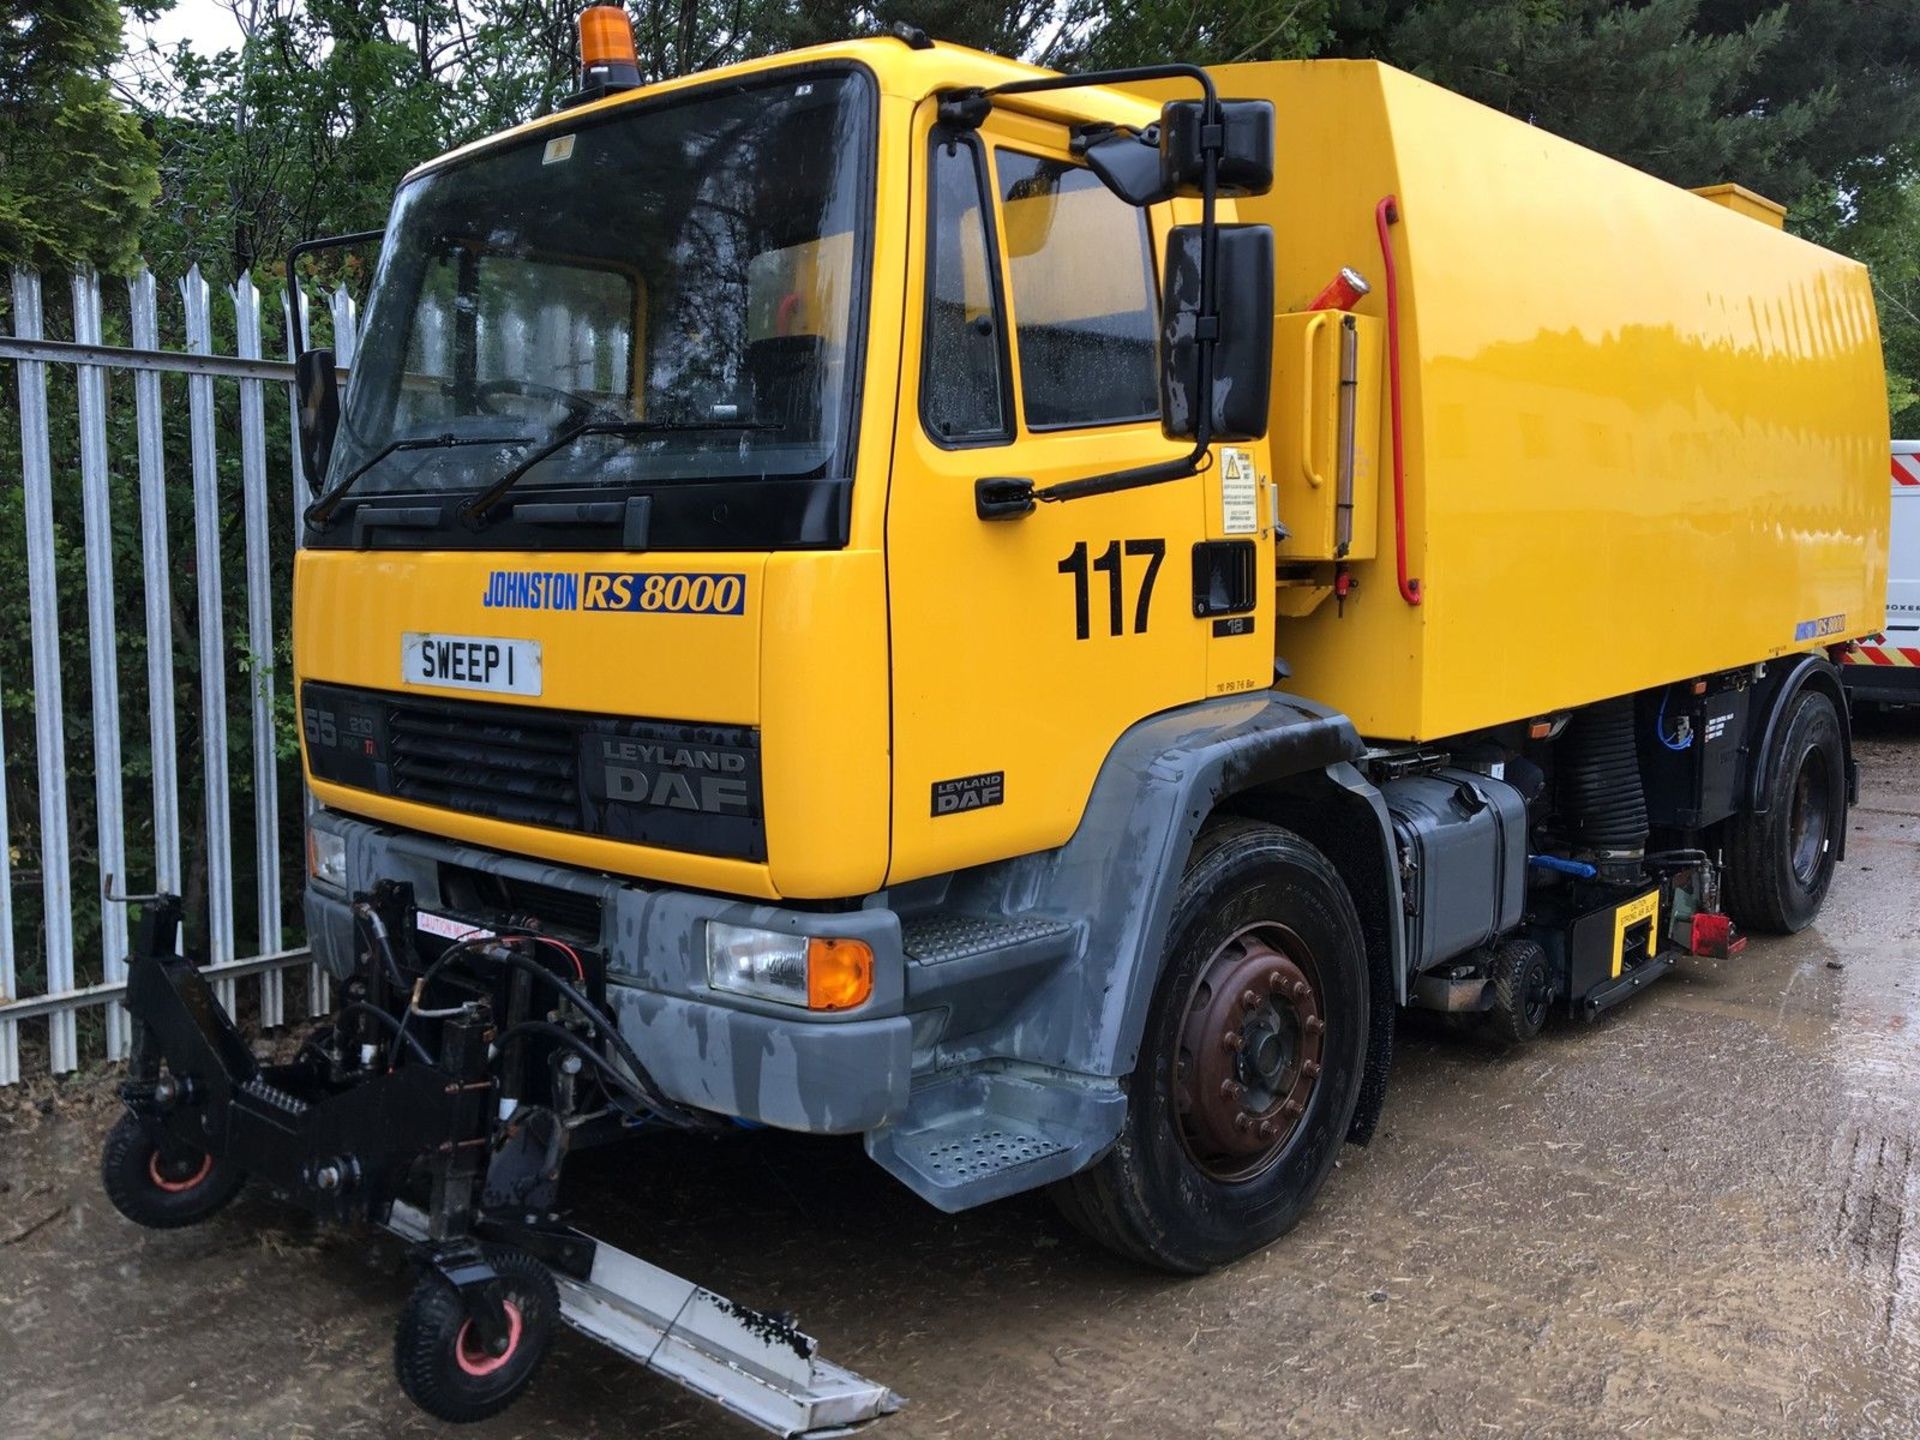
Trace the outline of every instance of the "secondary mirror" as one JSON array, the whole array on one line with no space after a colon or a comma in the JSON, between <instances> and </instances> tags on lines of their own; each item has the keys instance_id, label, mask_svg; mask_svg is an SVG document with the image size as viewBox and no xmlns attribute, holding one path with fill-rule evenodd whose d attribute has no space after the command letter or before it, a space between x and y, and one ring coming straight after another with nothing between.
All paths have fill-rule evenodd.
<instances>
[{"instance_id":1,"label":"secondary mirror","mask_svg":"<svg viewBox=\"0 0 1920 1440\"><path fill-rule=\"evenodd\" d=\"M1201 308L1203 228L1197 225L1175 226L1168 233L1162 285L1160 400L1163 432L1171 439L1198 439L1202 403L1210 405L1209 440L1232 442L1261 438L1268 427L1273 327L1275 255L1273 230L1267 225L1233 224L1217 226L1215 296L1219 324L1209 393L1203 397L1199 389L1197 323Z\"/></svg>"},{"instance_id":2,"label":"secondary mirror","mask_svg":"<svg viewBox=\"0 0 1920 1440\"><path fill-rule=\"evenodd\" d=\"M1077 147L1089 166L1114 195L1129 204L1139 208L1161 203L1173 194L1164 187L1158 126L1139 131L1117 126L1091 128L1076 136Z\"/></svg>"},{"instance_id":3,"label":"secondary mirror","mask_svg":"<svg viewBox=\"0 0 1920 1440\"><path fill-rule=\"evenodd\" d=\"M317 491L323 485L340 416L340 401L334 352L329 347L301 351L295 362L295 386L297 397L297 421L303 463L309 484Z\"/></svg>"}]
</instances>

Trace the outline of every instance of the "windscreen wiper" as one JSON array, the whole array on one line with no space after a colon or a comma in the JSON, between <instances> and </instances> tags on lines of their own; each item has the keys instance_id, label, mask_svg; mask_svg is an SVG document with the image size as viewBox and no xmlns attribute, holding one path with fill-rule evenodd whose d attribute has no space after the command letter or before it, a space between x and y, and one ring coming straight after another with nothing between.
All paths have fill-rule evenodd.
<instances>
[{"instance_id":1,"label":"windscreen wiper","mask_svg":"<svg viewBox=\"0 0 1920 1440\"><path fill-rule=\"evenodd\" d=\"M534 437L525 435L462 437L450 433L429 437L408 437L389 442L308 506L304 512L305 523L320 529L326 528L344 496L365 473L393 454L406 451L491 445L521 445L533 443Z\"/></svg>"},{"instance_id":2,"label":"windscreen wiper","mask_svg":"<svg viewBox=\"0 0 1920 1440\"><path fill-rule=\"evenodd\" d=\"M717 419L707 421L673 422L638 420L615 421L587 420L559 432L544 444L530 451L488 486L460 505L456 513L461 520L477 528L487 524L488 513L520 479L541 462L580 439L595 435L630 436L679 433L780 430L785 427L773 422Z\"/></svg>"}]
</instances>

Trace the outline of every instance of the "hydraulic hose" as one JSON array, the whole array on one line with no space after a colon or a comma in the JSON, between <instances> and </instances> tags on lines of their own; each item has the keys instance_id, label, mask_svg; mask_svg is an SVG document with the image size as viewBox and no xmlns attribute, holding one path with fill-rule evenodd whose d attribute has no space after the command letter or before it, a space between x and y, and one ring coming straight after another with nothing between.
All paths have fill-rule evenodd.
<instances>
[{"instance_id":1,"label":"hydraulic hose","mask_svg":"<svg viewBox=\"0 0 1920 1440\"><path fill-rule=\"evenodd\" d=\"M398 1045L404 1041L418 1058L425 1063L432 1063L432 1058L417 1037L407 1034L403 1022L397 1019L393 1015L363 1001L346 1001L339 1006L337 1013L342 1016L352 1013L365 1014L395 1034L394 1050L389 1054L389 1069L397 1052Z\"/></svg>"},{"instance_id":2,"label":"hydraulic hose","mask_svg":"<svg viewBox=\"0 0 1920 1440\"><path fill-rule=\"evenodd\" d=\"M647 1108L688 1128L707 1128L705 1118L665 1097L638 1056L621 1035L616 1023L580 990L548 968L507 948L502 954L481 947L466 951L454 946L434 961L415 984L422 991L455 958L466 953L527 972L545 982L595 1023L618 1054L634 1073L625 1083ZM534 939L540 937L512 937Z\"/></svg>"}]
</instances>

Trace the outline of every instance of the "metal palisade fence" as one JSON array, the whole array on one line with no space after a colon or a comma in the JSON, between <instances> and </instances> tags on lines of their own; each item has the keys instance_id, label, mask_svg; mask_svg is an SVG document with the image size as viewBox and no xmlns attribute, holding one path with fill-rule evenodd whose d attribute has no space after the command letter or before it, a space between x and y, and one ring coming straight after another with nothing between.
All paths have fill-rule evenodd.
<instances>
[{"instance_id":1,"label":"metal palisade fence","mask_svg":"<svg viewBox=\"0 0 1920 1440\"><path fill-rule=\"evenodd\" d=\"M144 269L123 284L84 271L60 279L20 269L10 275L10 325L0 337L0 730L0 1086L39 1071L69 1072L91 1057L124 1058L131 1036L122 1004L129 941L128 892L179 892L188 902L187 948L205 963L223 1005L271 1029L287 1019L284 971L309 961L297 931L303 809L290 700L276 673L289 652L290 569L309 488L294 432L291 358L268 358L261 293L248 275L215 290L196 268L169 286ZM357 318L344 285L324 306L339 364L350 365ZM329 1006L324 974L308 964L303 1010L316 1014ZM276 290L265 309L278 337L287 335L287 293Z\"/></svg>"}]
</instances>

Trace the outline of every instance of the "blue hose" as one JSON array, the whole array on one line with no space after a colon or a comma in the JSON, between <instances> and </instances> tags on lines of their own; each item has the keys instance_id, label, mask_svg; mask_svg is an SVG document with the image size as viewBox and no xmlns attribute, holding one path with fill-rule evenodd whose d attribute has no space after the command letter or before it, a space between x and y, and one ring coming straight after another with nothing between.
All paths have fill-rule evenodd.
<instances>
[{"instance_id":1,"label":"blue hose","mask_svg":"<svg viewBox=\"0 0 1920 1440\"><path fill-rule=\"evenodd\" d=\"M1586 879L1595 878L1598 873L1595 867L1586 863L1550 855L1534 854L1528 856L1528 864L1533 867Z\"/></svg>"},{"instance_id":2,"label":"blue hose","mask_svg":"<svg viewBox=\"0 0 1920 1440\"><path fill-rule=\"evenodd\" d=\"M1694 737L1690 734L1677 743L1666 735L1664 719L1671 690L1670 686L1663 694L1656 721L1656 737L1664 747L1671 751L1682 752L1690 748Z\"/></svg>"}]
</instances>

